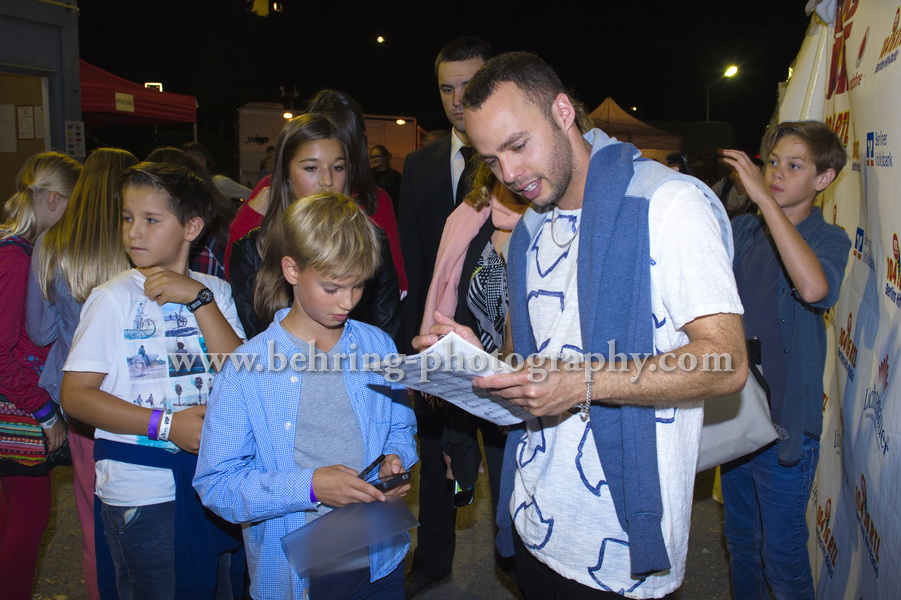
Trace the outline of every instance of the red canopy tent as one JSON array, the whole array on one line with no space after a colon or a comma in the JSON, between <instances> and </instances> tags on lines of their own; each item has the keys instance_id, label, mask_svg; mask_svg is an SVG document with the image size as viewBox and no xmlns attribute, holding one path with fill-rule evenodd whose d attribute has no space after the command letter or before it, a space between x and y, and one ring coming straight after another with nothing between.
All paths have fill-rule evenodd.
<instances>
[{"instance_id":1,"label":"red canopy tent","mask_svg":"<svg viewBox=\"0 0 901 600\"><path fill-rule=\"evenodd\" d=\"M121 124L196 123L197 100L192 96L157 91L119 77L81 60L80 64L81 82L81 102L83 119L87 125Z\"/></svg>"}]
</instances>

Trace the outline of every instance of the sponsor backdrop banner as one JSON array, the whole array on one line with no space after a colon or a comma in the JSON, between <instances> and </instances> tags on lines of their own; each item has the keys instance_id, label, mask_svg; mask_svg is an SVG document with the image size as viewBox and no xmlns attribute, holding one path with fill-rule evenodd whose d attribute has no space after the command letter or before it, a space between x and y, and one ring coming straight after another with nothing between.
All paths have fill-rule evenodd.
<instances>
[{"instance_id":1,"label":"sponsor backdrop banner","mask_svg":"<svg viewBox=\"0 0 901 600\"><path fill-rule=\"evenodd\" d=\"M809 28L780 103L779 120L818 119L830 125L846 145L850 162L822 199L824 217L845 229L853 243L839 303L825 316L830 345L825 373L824 422L819 464L807 516L811 534L808 546L819 599L890 600L901 598L901 393L901 249L901 163L894 165L894 155L901 152L901 2L885 0L830 0L821 5Z\"/></svg>"}]
</instances>

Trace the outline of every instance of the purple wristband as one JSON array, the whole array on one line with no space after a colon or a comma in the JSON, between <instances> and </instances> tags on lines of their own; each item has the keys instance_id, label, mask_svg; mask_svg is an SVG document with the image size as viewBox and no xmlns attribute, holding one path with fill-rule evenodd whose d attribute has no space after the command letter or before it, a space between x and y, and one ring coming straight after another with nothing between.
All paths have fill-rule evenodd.
<instances>
[{"instance_id":1,"label":"purple wristband","mask_svg":"<svg viewBox=\"0 0 901 600\"><path fill-rule=\"evenodd\" d=\"M34 413L31 413L34 419L39 422L43 422L50 421L56 414L56 408L55 403L51 400L50 400Z\"/></svg>"},{"instance_id":2,"label":"purple wristband","mask_svg":"<svg viewBox=\"0 0 901 600\"><path fill-rule=\"evenodd\" d=\"M319 502L315 495L313 488L312 481L311 484L309 494L311 503L319 504Z\"/></svg>"},{"instance_id":3,"label":"purple wristband","mask_svg":"<svg viewBox=\"0 0 901 600\"><path fill-rule=\"evenodd\" d=\"M158 440L158 435L160 423L164 410L158 409L153 410L148 423L147 434L148 438L152 440Z\"/></svg>"}]
</instances>

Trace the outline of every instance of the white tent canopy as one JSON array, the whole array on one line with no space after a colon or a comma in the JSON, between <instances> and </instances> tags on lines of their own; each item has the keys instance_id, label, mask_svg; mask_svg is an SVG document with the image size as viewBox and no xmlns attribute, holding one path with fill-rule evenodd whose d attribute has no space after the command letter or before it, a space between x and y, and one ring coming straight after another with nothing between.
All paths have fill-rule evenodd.
<instances>
[{"instance_id":1,"label":"white tent canopy","mask_svg":"<svg viewBox=\"0 0 901 600\"><path fill-rule=\"evenodd\" d=\"M646 157L665 159L665 154L681 151L682 143L681 137L649 125L630 115L617 104L611 97L607 97L590 115L596 126L609 135L615 137L620 141L631 143L641 150Z\"/></svg>"}]
</instances>

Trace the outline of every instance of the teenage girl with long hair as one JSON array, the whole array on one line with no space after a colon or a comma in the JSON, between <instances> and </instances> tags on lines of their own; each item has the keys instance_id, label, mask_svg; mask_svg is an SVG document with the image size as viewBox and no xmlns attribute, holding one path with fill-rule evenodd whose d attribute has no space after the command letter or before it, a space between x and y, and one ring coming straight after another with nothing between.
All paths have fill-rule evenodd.
<instances>
[{"instance_id":1,"label":"teenage girl with long hair","mask_svg":"<svg viewBox=\"0 0 901 600\"><path fill-rule=\"evenodd\" d=\"M359 104L346 93L331 89L321 89L308 103L305 112L323 115L331 122L336 136L346 150L346 173L348 194L353 197L360 207L386 233L391 249L391 256L397 275L401 300L405 297L408 287L400 245L396 216L393 206L399 199L390 197L386 191L376 186L369 164L368 142L362 110ZM225 262L229 264L233 243L253 229L259 227L267 211L269 199L268 188L273 180L271 174L260 180L250 195L250 199L241 206L231 223L229 231L229 240L225 250ZM230 275L227 266L226 275Z\"/></svg>"},{"instance_id":2,"label":"teenage girl with long hair","mask_svg":"<svg viewBox=\"0 0 901 600\"><path fill-rule=\"evenodd\" d=\"M284 302L279 308L289 306L290 298L286 289L266 284L277 278L260 279L263 283L255 286L257 272L266 265L267 252L278 252L270 248L279 237L278 230L282 215L289 205L297 199L324 192L347 193L349 156L331 121L321 114L309 113L294 118L285 125L276 143L274 170L271 185L266 191L267 207L261 226L235 243L230 259L230 280L239 314L248 339L265 329L272 320L274 297ZM393 337L398 336L400 325L400 300L396 271L391 260L391 250L386 235L380 230L380 250L385 257L366 287L363 298L354 312L354 318L378 327Z\"/></svg>"},{"instance_id":3,"label":"teenage girl with long hair","mask_svg":"<svg viewBox=\"0 0 901 600\"><path fill-rule=\"evenodd\" d=\"M54 152L37 154L27 161L17 176L16 191L5 203L0 220L0 570L4 597L14 599L30 598L41 539L49 521L51 504L51 461L66 441L66 429L57 407L46 390L37 384L49 350L29 339L25 325L25 306L31 254L36 238L58 221L73 191L82 166L70 157Z\"/></svg>"},{"instance_id":4,"label":"teenage girl with long hair","mask_svg":"<svg viewBox=\"0 0 901 600\"><path fill-rule=\"evenodd\" d=\"M52 344L39 384L58 405L64 365L79 318L82 305L94 288L130 267L121 239L122 206L118 192L119 178L126 169L138 162L135 156L124 150L113 148L99 148L88 157L62 218L36 242L32 258L26 309L26 322L29 335L39 345ZM98 598L94 528L94 491L93 428L67 418L73 467L75 503L83 535L83 568L85 584L92 600Z\"/></svg>"}]
</instances>

